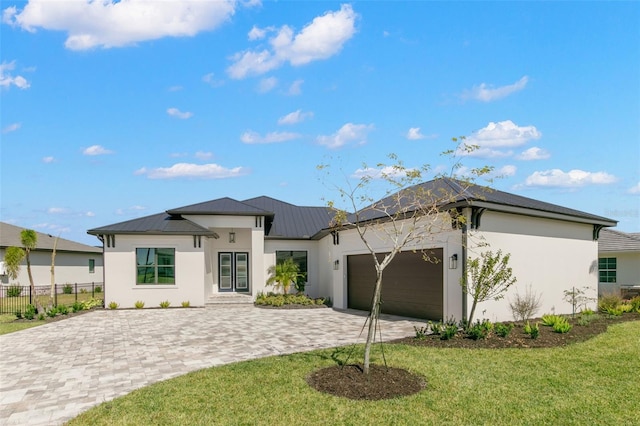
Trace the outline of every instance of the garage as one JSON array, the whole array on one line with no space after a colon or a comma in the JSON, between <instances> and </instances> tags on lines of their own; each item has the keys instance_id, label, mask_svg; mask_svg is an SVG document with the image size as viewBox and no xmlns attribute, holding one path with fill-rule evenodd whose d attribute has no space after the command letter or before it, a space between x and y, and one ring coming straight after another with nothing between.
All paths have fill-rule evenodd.
<instances>
[{"instance_id":1,"label":"garage","mask_svg":"<svg viewBox=\"0 0 640 426\"><path fill-rule=\"evenodd\" d=\"M437 262L429 262L424 260L423 252L400 252L386 268L383 274L382 300L381 311L385 313L417 318L439 320L443 318L443 249L432 249L428 254L430 258L437 259ZM349 308L369 311L376 277L374 262L370 254L347 256L348 304ZM378 254L381 259L385 254Z\"/></svg>"}]
</instances>

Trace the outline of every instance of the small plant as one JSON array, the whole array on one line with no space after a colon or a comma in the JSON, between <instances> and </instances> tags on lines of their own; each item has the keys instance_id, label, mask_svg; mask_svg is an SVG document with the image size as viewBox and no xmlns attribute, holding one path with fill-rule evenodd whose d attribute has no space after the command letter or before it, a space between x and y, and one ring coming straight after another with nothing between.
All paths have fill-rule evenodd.
<instances>
[{"instance_id":1,"label":"small plant","mask_svg":"<svg viewBox=\"0 0 640 426\"><path fill-rule=\"evenodd\" d=\"M43 321L45 320L45 315L42 313L41 312L38 316L38 320Z\"/></svg>"},{"instance_id":2,"label":"small plant","mask_svg":"<svg viewBox=\"0 0 640 426\"><path fill-rule=\"evenodd\" d=\"M145 303L143 301L137 300L134 305L136 309L140 309L144 308Z\"/></svg>"},{"instance_id":3,"label":"small plant","mask_svg":"<svg viewBox=\"0 0 640 426\"><path fill-rule=\"evenodd\" d=\"M82 302L83 308L85 310L89 310L95 307L102 306L103 306L103 300L93 298ZM110 310L111 309L115 309L119 306L116 302L111 302L109 305ZM111 308L111 304L115 304L113 308Z\"/></svg>"},{"instance_id":4,"label":"small plant","mask_svg":"<svg viewBox=\"0 0 640 426\"><path fill-rule=\"evenodd\" d=\"M181 305L183 308L187 308L190 307L190 302L188 301L183 301L181 304Z\"/></svg>"},{"instance_id":5,"label":"small plant","mask_svg":"<svg viewBox=\"0 0 640 426\"><path fill-rule=\"evenodd\" d=\"M515 326L511 323L506 324L504 323L496 323L494 326L494 330L495 332L499 337L506 338L510 333L514 327Z\"/></svg>"},{"instance_id":6,"label":"small plant","mask_svg":"<svg viewBox=\"0 0 640 426\"><path fill-rule=\"evenodd\" d=\"M536 293L530 284L523 295L516 293L513 300L508 303L515 321L520 321L525 322L532 318L539 310L542 304L542 295Z\"/></svg>"},{"instance_id":7,"label":"small plant","mask_svg":"<svg viewBox=\"0 0 640 426\"><path fill-rule=\"evenodd\" d=\"M83 310L84 308L84 306L82 302L79 302L77 301L73 303L71 307L72 308L72 312L78 312Z\"/></svg>"},{"instance_id":8,"label":"small plant","mask_svg":"<svg viewBox=\"0 0 640 426\"><path fill-rule=\"evenodd\" d=\"M587 308L580 311L580 315L592 315L596 314L595 311L589 308Z\"/></svg>"},{"instance_id":9,"label":"small plant","mask_svg":"<svg viewBox=\"0 0 640 426\"><path fill-rule=\"evenodd\" d=\"M421 340L423 340L428 336L429 332L429 326L427 323L427 325L419 327L418 326L414 326L415 334L415 338Z\"/></svg>"},{"instance_id":10,"label":"small plant","mask_svg":"<svg viewBox=\"0 0 640 426\"><path fill-rule=\"evenodd\" d=\"M569 332L572 328L572 325L568 322L566 318L561 318L561 319L555 322L552 327L553 327L553 331L557 333L565 333Z\"/></svg>"},{"instance_id":11,"label":"small plant","mask_svg":"<svg viewBox=\"0 0 640 426\"><path fill-rule=\"evenodd\" d=\"M114 310L118 308L119 306L119 304L114 301L113 301L108 304L109 309Z\"/></svg>"},{"instance_id":12,"label":"small plant","mask_svg":"<svg viewBox=\"0 0 640 426\"><path fill-rule=\"evenodd\" d=\"M96 286L94 290L95 293L102 293L102 287L100 286Z\"/></svg>"},{"instance_id":13,"label":"small plant","mask_svg":"<svg viewBox=\"0 0 640 426\"><path fill-rule=\"evenodd\" d=\"M25 308L24 314L24 318L28 320L33 320L36 314L36 309L34 305L30 304Z\"/></svg>"},{"instance_id":14,"label":"small plant","mask_svg":"<svg viewBox=\"0 0 640 426\"><path fill-rule=\"evenodd\" d=\"M598 308L600 312L606 313L609 308L613 308L614 309L618 307L622 302L622 298L618 294L612 293L602 295L598 301Z\"/></svg>"},{"instance_id":15,"label":"small plant","mask_svg":"<svg viewBox=\"0 0 640 426\"><path fill-rule=\"evenodd\" d=\"M63 287L63 294L72 294L73 292L73 287L72 285L67 283Z\"/></svg>"},{"instance_id":16,"label":"small plant","mask_svg":"<svg viewBox=\"0 0 640 426\"><path fill-rule=\"evenodd\" d=\"M62 304L60 305L58 305L57 310L61 315L68 315L69 313L69 309L66 305Z\"/></svg>"},{"instance_id":17,"label":"small plant","mask_svg":"<svg viewBox=\"0 0 640 426\"><path fill-rule=\"evenodd\" d=\"M632 306L634 311L640 313L640 296L637 296L628 301Z\"/></svg>"},{"instance_id":18,"label":"small plant","mask_svg":"<svg viewBox=\"0 0 640 426\"><path fill-rule=\"evenodd\" d=\"M88 290L84 288L81 288L80 291L81 294L87 294L88 292Z\"/></svg>"},{"instance_id":19,"label":"small plant","mask_svg":"<svg viewBox=\"0 0 640 426\"><path fill-rule=\"evenodd\" d=\"M448 340L452 338L456 335L458 331L458 327L457 324L447 324L449 325L445 325L439 337L443 340Z\"/></svg>"},{"instance_id":20,"label":"small plant","mask_svg":"<svg viewBox=\"0 0 640 426\"><path fill-rule=\"evenodd\" d=\"M170 306L170 302L167 300L160 302L159 306L161 307L159 308L168 308Z\"/></svg>"},{"instance_id":21,"label":"small plant","mask_svg":"<svg viewBox=\"0 0 640 426\"><path fill-rule=\"evenodd\" d=\"M18 297L21 295L22 291L22 286L18 285L12 285L7 288L6 293L6 297Z\"/></svg>"},{"instance_id":22,"label":"small plant","mask_svg":"<svg viewBox=\"0 0 640 426\"><path fill-rule=\"evenodd\" d=\"M468 336L474 340L485 339L487 338L493 328L493 324L487 320L481 321L483 322L478 321L472 326L468 327L466 331Z\"/></svg>"},{"instance_id":23,"label":"small plant","mask_svg":"<svg viewBox=\"0 0 640 426\"><path fill-rule=\"evenodd\" d=\"M552 314L544 314L541 319L542 321L542 325L552 327L557 323L564 320L564 318L558 315Z\"/></svg>"},{"instance_id":24,"label":"small plant","mask_svg":"<svg viewBox=\"0 0 640 426\"><path fill-rule=\"evenodd\" d=\"M608 314L611 317L617 317L622 316L623 312L623 310L618 306L614 307L608 307L604 309L604 313Z\"/></svg>"},{"instance_id":25,"label":"small plant","mask_svg":"<svg viewBox=\"0 0 640 426\"><path fill-rule=\"evenodd\" d=\"M15 315L17 319L22 319L23 315L22 316L22 311L18 309L17 311L16 309Z\"/></svg>"},{"instance_id":26,"label":"small plant","mask_svg":"<svg viewBox=\"0 0 640 426\"><path fill-rule=\"evenodd\" d=\"M46 311L46 315L51 318L54 318L58 313L58 311L56 307L52 307Z\"/></svg>"},{"instance_id":27,"label":"small plant","mask_svg":"<svg viewBox=\"0 0 640 426\"><path fill-rule=\"evenodd\" d=\"M525 325L523 330L525 334L529 335L532 339L537 339L539 336L539 325L540 324L536 323L532 326L528 321Z\"/></svg>"},{"instance_id":28,"label":"small plant","mask_svg":"<svg viewBox=\"0 0 640 426\"><path fill-rule=\"evenodd\" d=\"M575 317L576 312L578 312L581 308L585 308L588 303L596 300L595 298L587 296L587 294L590 289L591 288L587 286L585 286L581 289L574 287L570 290L564 290L564 300L572 305L572 316Z\"/></svg>"},{"instance_id":29,"label":"small plant","mask_svg":"<svg viewBox=\"0 0 640 426\"><path fill-rule=\"evenodd\" d=\"M429 320L428 325L430 329L433 334L439 335L442 333L444 326L442 322L441 321L435 322L430 321Z\"/></svg>"},{"instance_id":30,"label":"small plant","mask_svg":"<svg viewBox=\"0 0 640 426\"><path fill-rule=\"evenodd\" d=\"M621 303L623 304L619 305L619 309L621 309L623 313L630 313L634 311L634 307L633 306L631 303Z\"/></svg>"}]
</instances>

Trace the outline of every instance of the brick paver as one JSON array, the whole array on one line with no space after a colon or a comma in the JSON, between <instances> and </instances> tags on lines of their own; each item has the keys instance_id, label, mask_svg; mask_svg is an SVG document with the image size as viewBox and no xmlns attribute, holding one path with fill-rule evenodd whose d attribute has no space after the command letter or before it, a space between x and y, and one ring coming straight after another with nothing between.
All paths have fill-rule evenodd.
<instances>
[{"instance_id":1,"label":"brick paver","mask_svg":"<svg viewBox=\"0 0 640 426\"><path fill-rule=\"evenodd\" d=\"M126 394L138 388L200 369L249 359L343 345L363 341L364 333L360 335L365 318L361 312L326 309L282 310L263 309L249 306L181 309L101 310L6 335L0 336L0 425L52 425L61 424L93 406ZM406 318L383 316L381 323L384 340L412 335L418 323Z\"/></svg>"}]
</instances>

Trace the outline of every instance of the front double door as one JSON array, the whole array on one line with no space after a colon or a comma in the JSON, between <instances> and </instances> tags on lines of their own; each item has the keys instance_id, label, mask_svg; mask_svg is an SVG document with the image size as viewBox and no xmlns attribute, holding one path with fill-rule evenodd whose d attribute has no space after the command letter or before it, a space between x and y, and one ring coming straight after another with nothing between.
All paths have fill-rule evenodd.
<instances>
[{"instance_id":1,"label":"front double door","mask_svg":"<svg viewBox=\"0 0 640 426\"><path fill-rule=\"evenodd\" d=\"M249 257L247 252L219 252L219 291L224 292L249 292Z\"/></svg>"}]
</instances>

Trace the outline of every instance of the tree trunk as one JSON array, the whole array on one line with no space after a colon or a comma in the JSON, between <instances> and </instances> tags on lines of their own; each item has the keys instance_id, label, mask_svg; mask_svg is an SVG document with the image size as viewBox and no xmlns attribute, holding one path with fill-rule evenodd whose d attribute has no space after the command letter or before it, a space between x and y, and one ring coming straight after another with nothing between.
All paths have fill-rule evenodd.
<instances>
[{"instance_id":1,"label":"tree trunk","mask_svg":"<svg viewBox=\"0 0 640 426\"><path fill-rule=\"evenodd\" d=\"M38 298L36 293L34 281L32 275L30 260L30 250L26 250L26 254L27 270L30 283L30 287L32 296L35 303L34 303L39 313L44 313L44 310Z\"/></svg>"},{"instance_id":2,"label":"tree trunk","mask_svg":"<svg viewBox=\"0 0 640 426\"><path fill-rule=\"evenodd\" d=\"M470 327L473 319L477 304L478 300L474 297L472 305L472 307L467 324L467 327Z\"/></svg>"},{"instance_id":3,"label":"tree trunk","mask_svg":"<svg viewBox=\"0 0 640 426\"><path fill-rule=\"evenodd\" d=\"M55 238L51 259L51 267L50 271L51 275L51 279L50 286L51 284L50 293L50 297L49 306L53 306L54 304L55 282L55 259L57 247L59 236Z\"/></svg>"},{"instance_id":4,"label":"tree trunk","mask_svg":"<svg viewBox=\"0 0 640 426\"><path fill-rule=\"evenodd\" d=\"M372 302L369 319L369 323L364 355L363 374L368 375L369 373L371 347L375 338L375 332L378 321L380 309L380 305L382 282L382 272L378 272Z\"/></svg>"}]
</instances>

